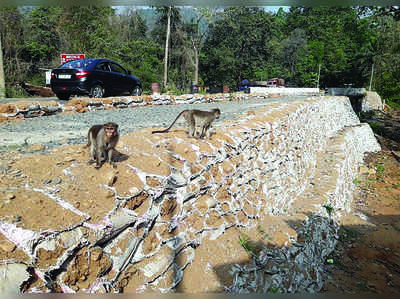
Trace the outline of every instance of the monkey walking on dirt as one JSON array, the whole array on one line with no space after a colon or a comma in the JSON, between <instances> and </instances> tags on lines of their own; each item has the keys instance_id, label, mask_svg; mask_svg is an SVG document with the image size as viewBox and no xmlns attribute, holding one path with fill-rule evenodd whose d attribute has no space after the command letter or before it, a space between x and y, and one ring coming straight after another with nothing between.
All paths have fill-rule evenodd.
<instances>
[{"instance_id":1,"label":"monkey walking on dirt","mask_svg":"<svg viewBox=\"0 0 400 299\"><path fill-rule=\"evenodd\" d=\"M189 130L188 135L195 138L196 130L196 126L201 127L200 138L202 138L207 135L208 139L210 137L209 130L213 121L221 116L221 112L217 107L211 111L204 111L195 109L191 110L184 110L181 112L167 129L163 130L152 131L152 133L163 133L168 132L178 119L183 115L184 119L186 120Z\"/></svg>"},{"instance_id":2,"label":"monkey walking on dirt","mask_svg":"<svg viewBox=\"0 0 400 299\"><path fill-rule=\"evenodd\" d=\"M88 142L87 147L90 147L90 158L89 163L97 162L95 168L98 169L101 167L101 159L103 155L105 161L109 160L108 161L115 169L115 165L112 161L112 158L114 151L119 139L118 124L112 122L108 122L103 125L94 125L89 129L88 134Z\"/></svg>"}]
</instances>

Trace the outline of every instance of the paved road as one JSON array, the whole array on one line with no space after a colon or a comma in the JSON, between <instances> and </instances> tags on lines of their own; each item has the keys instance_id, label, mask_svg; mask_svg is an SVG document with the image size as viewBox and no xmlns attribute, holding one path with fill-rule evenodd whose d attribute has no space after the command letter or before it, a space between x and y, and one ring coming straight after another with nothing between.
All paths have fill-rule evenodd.
<instances>
[{"instance_id":1,"label":"paved road","mask_svg":"<svg viewBox=\"0 0 400 299\"><path fill-rule=\"evenodd\" d=\"M150 127L164 127L170 124L179 112L183 109L199 109L208 110L217 106L223 112L219 121L234 119L237 114L241 114L249 110L275 102L285 102L297 100L305 97L285 97L277 99L250 99L246 101L217 103L197 104L168 105L101 111L95 111L87 113L63 114L36 118L13 122L5 124L0 124L0 152L24 145L39 144L43 144L50 148L56 146L66 143L72 144L85 143L87 131L91 125L111 121L120 124L121 132L121 136L135 130Z\"/></svg>"}]
</instances>

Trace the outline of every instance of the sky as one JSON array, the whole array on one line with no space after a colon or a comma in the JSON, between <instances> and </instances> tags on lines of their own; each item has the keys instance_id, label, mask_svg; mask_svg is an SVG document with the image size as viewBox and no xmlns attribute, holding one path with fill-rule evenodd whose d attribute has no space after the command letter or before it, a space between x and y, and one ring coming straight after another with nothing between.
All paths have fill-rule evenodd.
<instances>
[{"instance_id":1,"label":"sky","mask_svg":"<svg viewBox=\"0 0 400 299\"><path fill-rule=\"evenodd\" d=\"M280 7L284 8L284 10L288 10L289 8L289 6L264 6L264 7L267 11L276 12L278 11ZM122 11L123 11L126 6L111 6L118 11L116 12L118 13ZM149 8L149 6L134 6L139 9L144 9Z\"/></svg>"}]
</instances>

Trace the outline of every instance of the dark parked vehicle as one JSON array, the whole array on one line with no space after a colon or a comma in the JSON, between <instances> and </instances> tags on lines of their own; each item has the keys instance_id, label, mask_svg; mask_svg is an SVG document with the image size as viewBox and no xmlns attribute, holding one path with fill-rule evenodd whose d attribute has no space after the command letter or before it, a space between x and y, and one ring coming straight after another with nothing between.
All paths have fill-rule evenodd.
<instances>
[{"instance_id":1,"label":"dark parked vehicle","mask_svg":"<svg viewBox=\"0 0 400 299\"><path fill-rule=\"evenodd\" d=\"M52 70L51 75L51 88L58 98L62 100L68 100L71 95L87 95L98 98L111 95L120 95L127 94L135 96L141 95L142 91L142 85L139 79L132 75L132 73L116 62L106 59L79 59L77 60L69 61Z\"/></svg>"}]
</instances>

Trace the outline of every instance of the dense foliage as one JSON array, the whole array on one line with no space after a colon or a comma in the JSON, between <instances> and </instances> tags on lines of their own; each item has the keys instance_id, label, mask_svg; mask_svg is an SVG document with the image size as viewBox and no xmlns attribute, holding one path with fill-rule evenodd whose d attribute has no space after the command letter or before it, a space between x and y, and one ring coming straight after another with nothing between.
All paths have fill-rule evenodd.
<instances>
[{"instance_id":1,"label":"dense foliage","mask_svg":"<svg viewBox=\"0 0 400 299\"><path fill-rule=\"evenodd\" d=\"M372 88L389 101L400 103L400 15L398 7L293 7L273 13L258 7L202 8L174 7L171 16L171 34L168 64L168 86L175 92L187 92L194 81L205 86L218 86L227 85L232 89L238 88L241 80L266 80L273 77L283 78L293 87L340 87L347 86ZM145 91L150 92L152 82L162 82L164 52L167 21L167 7L143 9L131 7L116 11L113 7L0 7L0 31L6 82L9 86L22 81L44 85L44 70L59 65L61 53L85 53L87 57L105 57L119 61L143 81Z\"/></svg>"}]
</instances>

